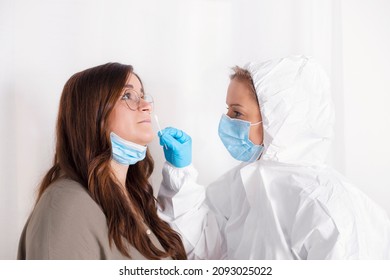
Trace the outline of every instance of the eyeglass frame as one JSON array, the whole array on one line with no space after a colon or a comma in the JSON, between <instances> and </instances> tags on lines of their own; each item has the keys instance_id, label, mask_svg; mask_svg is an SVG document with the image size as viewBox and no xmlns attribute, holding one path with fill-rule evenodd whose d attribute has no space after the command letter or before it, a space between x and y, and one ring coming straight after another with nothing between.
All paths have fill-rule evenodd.
<instances>
[{"instance_id":1,"label":"eyeglass frame","mask_svg":"<svg viewBox=\"0 0 390 280\"><path fill-rule=\"evenodd\" d=\"M126 105L130 110L134 111L138 110L140 105L141 99L145 100L147 102L153 106L154 104L154 100L152 96L152 95L142 92L142 95L132 88L128 87L130 88L125 89L125 91L122 95L120 99L121 100L125 101ZM125 96L129 94L129 90L131 95L131 93L134 93L137 99L138 100L132 101L129 96L128 98L130 99L124 99ZM136 104L136 108L133 108L128 104L132 102L135 104ZM145 97L150 98L150 101L146 99L145 98Z\"/></svg>"}]
</instances>

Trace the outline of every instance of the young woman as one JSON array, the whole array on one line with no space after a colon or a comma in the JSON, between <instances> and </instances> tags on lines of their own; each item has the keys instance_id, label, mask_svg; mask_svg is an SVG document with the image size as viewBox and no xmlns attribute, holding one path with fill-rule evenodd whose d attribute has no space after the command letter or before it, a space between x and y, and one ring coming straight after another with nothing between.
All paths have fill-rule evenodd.
<instances>
[{"instance_id":1,"label":"young woman","mask_svg":"<svg viewBox=\"0 0 390 280\"><path fill-rule=\"evenodd\" d=\"M265 259L390 259L390 222L385 212L341 175L326 165L325 161L333 133L334 113L326 74L314 60L303 56L292 56L260 63L250 63L244 68L235 67L227 93L226 100L228 109L227 114L222 116L219 127L219 136L231 156L242 162L208 187L206 195L204 188L195 183L196 171L190 166L178 170L167 163L163 170L163 183L160 189L159 198L165 205L160 214L180 231L190 258ZM160 142L179 155L187 156L190 149L168 135L175 135L175 129L169 128L160 134Z\"/></svg>"},{"instance_id":2,"label":"young woman","mask_svg":"<svg viewBox=\"0 0 390 280\"><path fill-rule=\"evenodd\" d=\"M141 80L133 71L133 66L114 63L109 63L74 74L64 86L60 102L56 132L56 150L53 164L41 183L35 207L25 226L20 239L18 259L185 259L186 255L179 235L157 216L156 201L148 179L153 170L153 161L146 145L151 142L154 136L151 124L152 97L145 92Z\"/></svg>"}]
</instances>

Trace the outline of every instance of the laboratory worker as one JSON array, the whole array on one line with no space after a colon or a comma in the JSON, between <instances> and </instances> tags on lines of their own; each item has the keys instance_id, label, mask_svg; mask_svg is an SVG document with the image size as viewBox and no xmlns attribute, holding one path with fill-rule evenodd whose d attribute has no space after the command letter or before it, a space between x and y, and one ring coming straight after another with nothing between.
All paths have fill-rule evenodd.
<instances>
[{"instance_id":1,"label":"laboratory worker","mask_svg":"<svg viewBox=\"0 0 390 280\"><path fill-rule=\"evenodd\" d=\"M291 56L259 63L249 63L243 68L235 67L227 92L226 101L229 110L221 118L218 131L221 141L233 158L242 162L206 188L196 183L197 172L191 162L191 138L182 131L171 127L165 129L159 134L167 162L163 169L163 178L158 197L163 206L159 210L159 215L181 234L188 258L196 259L390 259L390 222L387 213L364 194L342 175L325 164L333 134L334 114L327 75L314 59L303 56Z\"/></svg>"}]
</instances>

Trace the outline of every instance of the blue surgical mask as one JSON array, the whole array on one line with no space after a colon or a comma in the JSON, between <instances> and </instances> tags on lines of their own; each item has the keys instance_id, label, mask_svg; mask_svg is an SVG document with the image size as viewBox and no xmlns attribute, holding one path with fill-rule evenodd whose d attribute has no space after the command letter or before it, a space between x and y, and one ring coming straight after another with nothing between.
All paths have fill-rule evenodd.
<instances>
[{"instance_id":1,"label":"blue surgical mask","mask_svg":"<svg viewBox=\"0 0 390 280\"><path fill-rule=\"evenodd\" d=\"M111 131L110 136L112 147L112 155L114 160L119 163L125 165L132 165L145 158L146 154L147 147L125 140L120 137Z\"/></svg>"},{"instance_id":2,"label":"blue surgical mask","mask_svg":"<svg viewBox=\"0 0 390 280\"><path fill-rule=\"evenodd\" d=\"M263 150L263 145L255 145L249 138L249 132L251 126L260 124L261 122L256 123L252 124L250 122L237 119L233 119L224 114L223 114L221 118L218 130L219 136L222 141L224 145L231 155L231 156L237 160L247 162L253 162L259 158Z\"/></svg>"}]
</instances>

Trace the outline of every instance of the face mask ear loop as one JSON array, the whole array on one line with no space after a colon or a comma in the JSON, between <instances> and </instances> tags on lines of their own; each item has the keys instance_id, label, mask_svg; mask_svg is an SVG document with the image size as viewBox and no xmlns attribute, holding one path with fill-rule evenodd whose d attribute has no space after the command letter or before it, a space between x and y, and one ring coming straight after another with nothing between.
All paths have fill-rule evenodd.
<instances>
[{"instance_id":1,"label":"face mask ear loop","mask_svg":"<svg viewBox=\"0 0 390 280\"><path fill-rule=\"evenodd\" d=\"M262 123L262 121L260 121L256 123L251 124L253 123L250 124L250 126L254 126Z\"/></svg>"}]
</instances>

